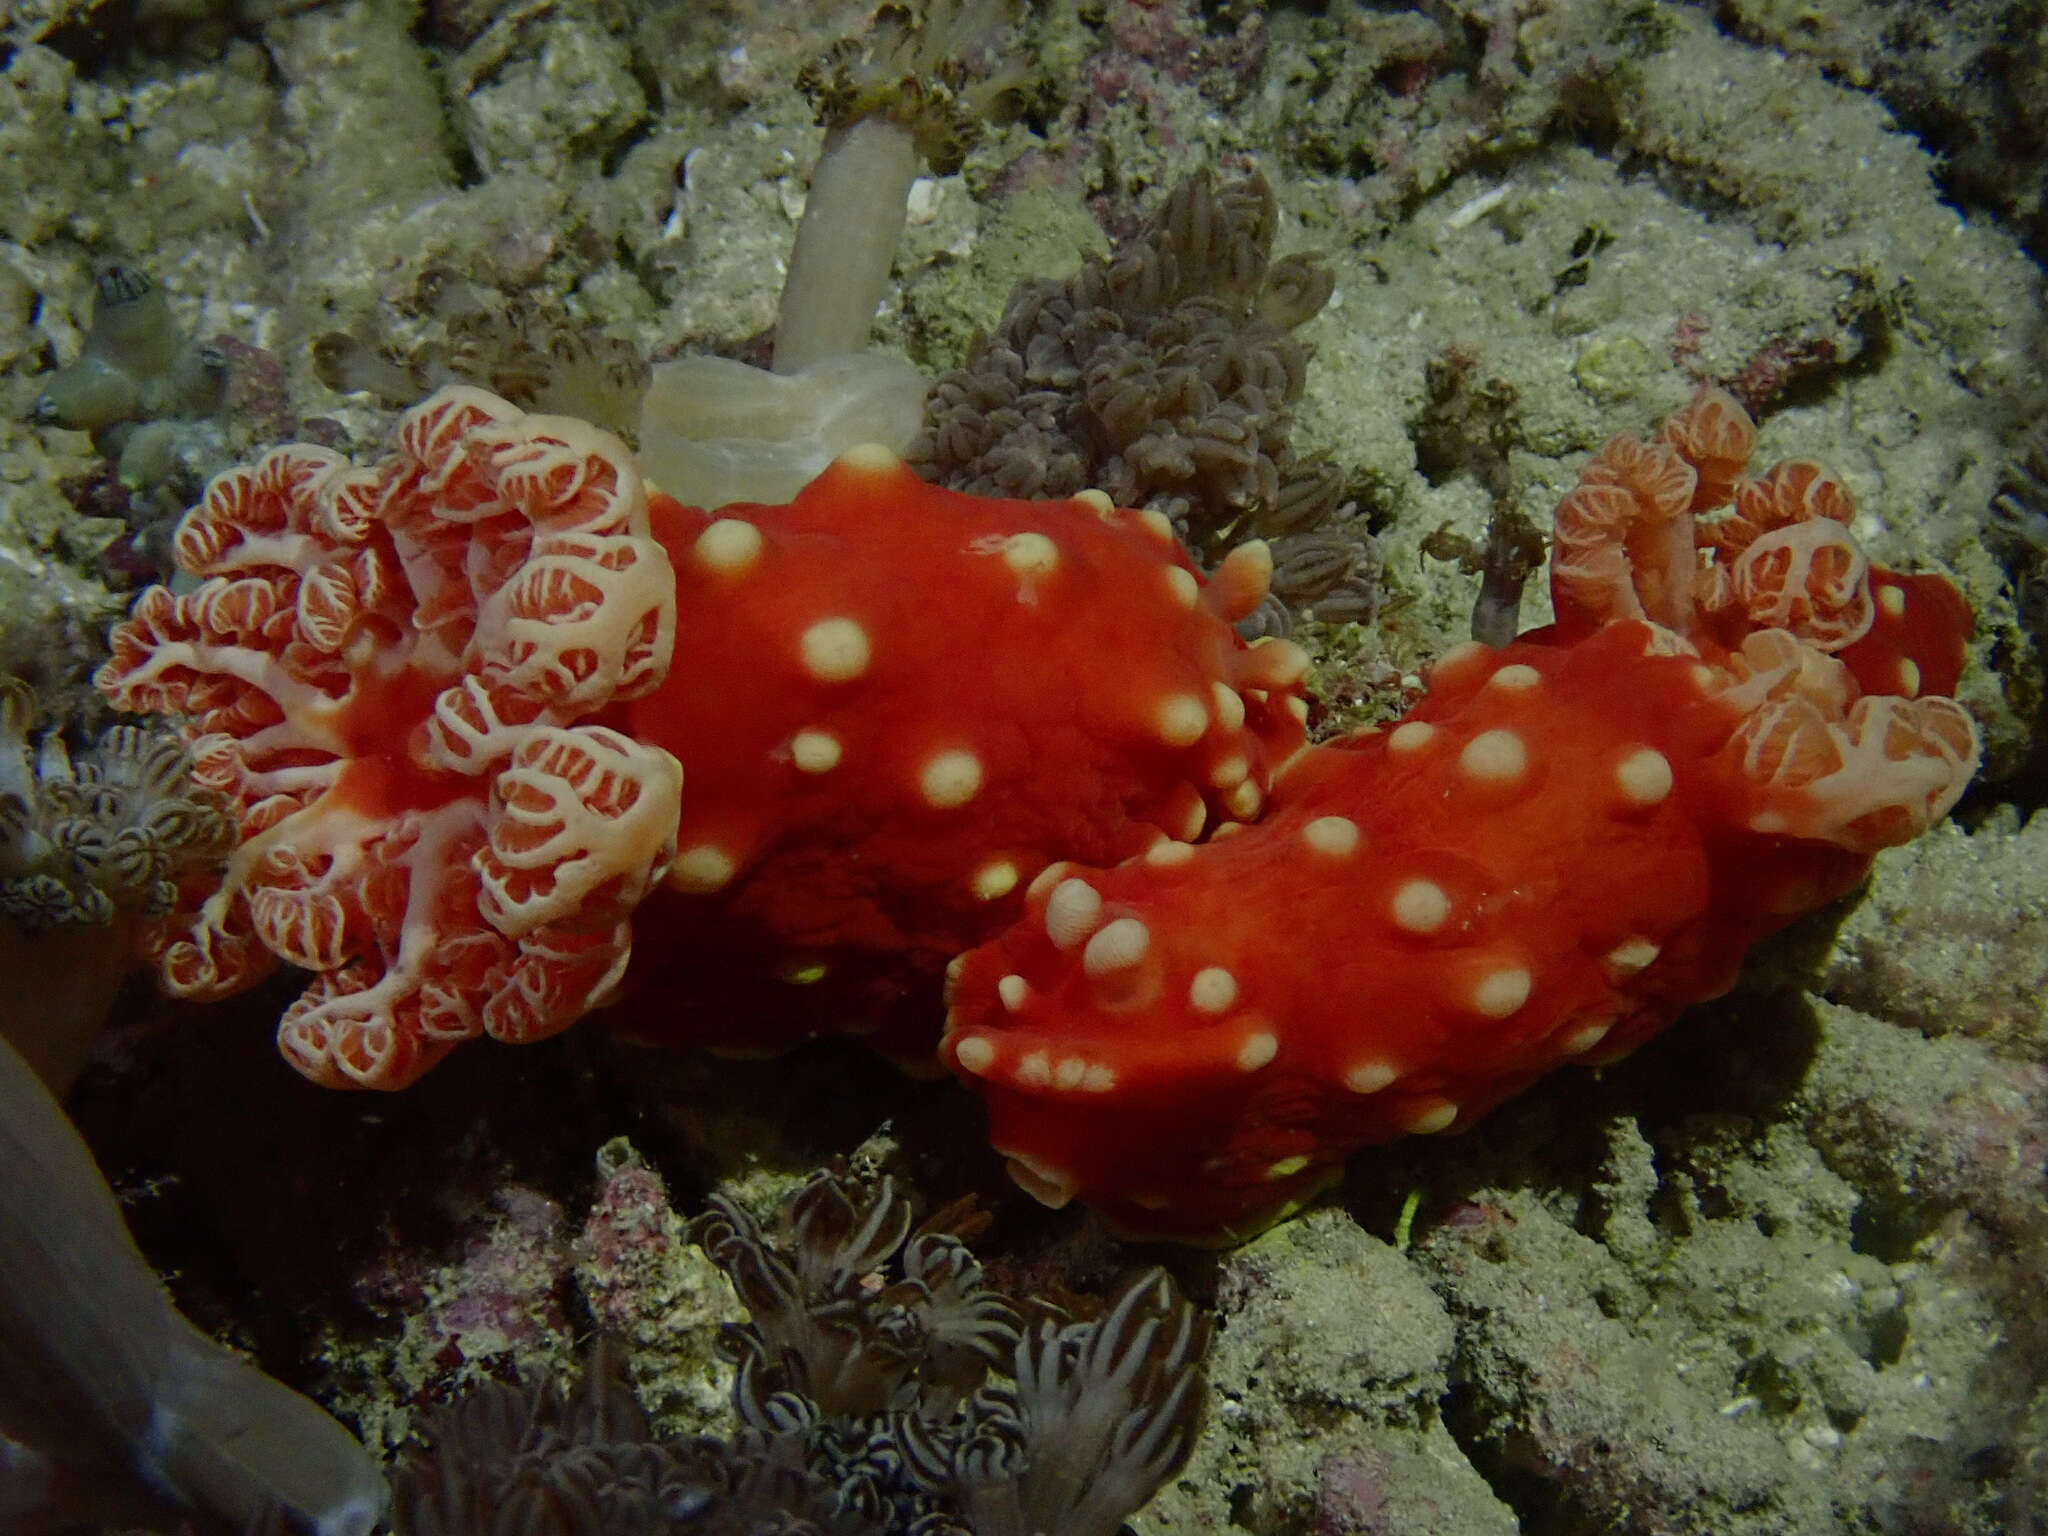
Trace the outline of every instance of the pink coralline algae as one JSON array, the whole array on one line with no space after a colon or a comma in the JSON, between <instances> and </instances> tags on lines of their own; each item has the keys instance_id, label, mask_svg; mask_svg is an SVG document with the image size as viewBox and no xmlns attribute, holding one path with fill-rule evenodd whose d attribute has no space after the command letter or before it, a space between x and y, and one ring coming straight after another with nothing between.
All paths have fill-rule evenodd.
<instances>
[{"instance_id":1,"label":"pink coralline algae","mask_svg":"<svg viewBox=\"0 0 2048 1536\"><path fill-rule=\"evenodd\" d=\"M554 1200L520 1185L507 1185L491 1193L488 1211L479 1210L463 1221L460 1251L454 1259L438 1262L431 1253L402 1250L356 1277L350 1289L372 1312L401 1320L406 1336L400 1350L430 1396L436 1383L461 1378L478 1362L529 1355L563 1337L569 1328L561 1297L570 1266L563 1211Z\"/></svg>"}]
</instances>

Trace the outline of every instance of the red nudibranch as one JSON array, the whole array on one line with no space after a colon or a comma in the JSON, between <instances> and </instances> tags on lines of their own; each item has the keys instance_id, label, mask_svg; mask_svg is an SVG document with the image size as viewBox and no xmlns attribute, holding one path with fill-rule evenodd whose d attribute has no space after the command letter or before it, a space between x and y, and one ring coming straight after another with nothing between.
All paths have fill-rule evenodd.
<instances>
[{"instance_id":1,"label":"red nudibranch","mask_svg":"<svg viewBox=\"0 0 2048 1536\"><path fill-rule=\"evenodd\" d=\"M1119 512L1098 492L1051 504L972 498L926 486L884 450L853 450L784 507L735 505L708 516L644 488L625 445L582 422L525 414L480 390L451 387L407 414L393 455L372 469L299 445L218 478L179 529L176 553L197 591L149 590L117 631L99 685L123 708L183 713L200 777L233 800L244 837L219 885L194 891L145 941L165 985L180 996L218 997L253 982L279 957L317 973L279 1025L282 1051L309 1078L335 1086L404 1087L464 1038L528 1041L559 1030L620 993L636 927L661 1001L633 1010L640 1031L745 1049L779 1048L822 1026L876 1029L877 1041L932 1068L936 993L947 960L1011 922L1033 877L1059 857L1114 862L1158 841L1259 812L1271 765L1303 742L1305 655L1285 642L1248 648L1229 627L1262 600L1270 559L1250 548L1205 582L1157 514Z\"/></svg>"},{"instance_id":2,"label":"red nudibranch","mask_svg":"<svg viewBox=\"0 0 2048 1536\"><path fill-rule=\"evenodd\" d=\"M1806 462L1745 478L1755 428L1729 395L1705 391L1648 443L1618 437L1594 459L1557 511L1552 583L1557 622L1500 650L1467 644L1435 665L1427 697L1399 724L1304 750L1277 772L1263 821L1197 847L1165 842L1118 868L1043 876L1023 922L967 956L955 979L942 1055L987 1098L993 1140L1021 1184L1052 1204L1081 1197L1127 1230L1201 1240L1242 1238L1308 1198L1361 1145L1462 1127L1561 1062L1616 1060L1695 1002L1727 991L1751 942L1854 887L1878 848L1911 839L1953 806L1977 761L1973 722L1950 698L1969 630L1969 611L1947 581L1871 568L1845 527L1852 505L1839 480Z\"/></svg>"},{"instance_id":3,"label":"red nudibranch","mask_svg":"<svg viewBox=\"0 0 2048 1536\"><path fill-rule=\"evenodd\" d=\"M644 487L624 446L597 430L457 387L408 414L394 456L365 470L315 448L287 447L216 481L177 538L195 592L149 591L118 630L100 685L123 707L183 713L201 778L232 798L244 836L221 882L195 887L146 940L165 985L184 996L222 996L283 958L317 973L279 1030L299 1070L330 1085L404 1086L463 1038L538 1039L623 993L636 1032L732 1049L778 1049L820 1028L853 1028L910 1065L928 1064L941 971L950 1003L940 1058L988 1100L994 1140L1024 1188L1053 1203L1081 1197L1130 1230L1209 1240L1241 1237L1305 1199L1361 1144L1463 1126L1559 1062L1611 1060L1731 981L1750 942L1854 886L1877 848L1909 839L1948 811L1975 767L1975 729L1951 699L1971 616L1946 580L1871 567L1847 530L1851 500L1833 475L1801 461L1747 477L1755 430L1730 396L1706 391L1649 442L1610 442L1558 510L1554 624L1499 651L1463 646L1436 665L1428 697L1397 727L1304 747L1303 653L1285 642L1246 647L1228 627L1261 600L1270 564L1250 545L1201 578L1156 514L1120 512L1096 492L1053 504L977 499L925 487L880 449L850 452L788 505L692 510Z\"/></svg>"}]
</instances>

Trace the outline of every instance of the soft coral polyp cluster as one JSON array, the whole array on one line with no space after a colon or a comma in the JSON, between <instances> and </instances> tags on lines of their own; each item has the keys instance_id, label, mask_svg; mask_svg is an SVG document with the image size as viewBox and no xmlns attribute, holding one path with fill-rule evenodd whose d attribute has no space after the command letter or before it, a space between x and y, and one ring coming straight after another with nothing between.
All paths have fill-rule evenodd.
<instances>
[{"instance_id":1,"label":"soft coral polyp cluster","mask_svg":"<svg viewBox=\"0 0 2048 1536\"><path fill-rule=\"evenodd\" d=\"M121 705L183 712L202 776L238 809L242 840L218 889L193 891L152 940L173 990L218 996L281 956L318 973L280 1033L288 1056L318 1081L400 1087L466 1036L531 1039L622 993L631 1028L687 1043L773 1051L822 1028L855 1029L910 1066L930 1066L939 992L951 1001L938 1057L987 1099L994 1139L1022 1186L1053 1204L1082 1197L1131 1230L1234 1239L1293 1207L1365 1143L1462 1127L1560 1062L1611 1060L1732 981L1751 942L1854 886L1878 848L1914 837L1950 808L1975 766L1975 729L1951 698L1971 617L1948 582L1872 567L1848 531L1853 504L1838 478L1802 460L1750 475L1755 429L1732 397L1708 390L1649 439L1610 442L1557 510L1552 625L1498 650L1471 644L1439 661L1422 704L1395 727L1306 747L1305 655L1284 641L1247 647L1230 628L1263 599L1271 560L1253 543L1202 578L1159 515L1116 510L1101 493L1031 504L928 488L883 449L852 450L786 505L695 510L644 488L623 445L597 431L454 389L409 415L395 455L372 470L297 447L217 481L179 535L194 593L150 592L118 633L102 683Z\"/></svg>"},{"instance_id":2,"label":"soft coral polyp cluster","mask_svg":"<svg viewBox=\"0 0 2048 1536\"><path fill-rule=\"evenodd\" d=\"M988 1099L993 1139L1021 1185L1052 1204L1083 1197L1129 1230L1208 1239L1243 1237L1307 1197L1360 1145L1462 1127L1561 1062L1615 1060L1698 1001L1731 987L1750 943L1855 886L1877 848L1910 839L1947 812L1975 767L1976 732L1958 705L1921 689L1954 682L1968 628L1967 609L1940 578L1902 578L1872 568L1847 534L1848 494L1825 470L1799 463L1745 478L1755 431L1731 397L1707 392L1648 444L1621 437L1595 459L1559 509L1553 584L1557 623L1499 650L1467 645L1436 665L1429 694L1402 723L1305 750L1281 770L1261 823L1195 849L1163 847L1108 871L1074 870L1037 892L1024 921L963 963L942 1053ZM1698 520L1733 501L1732 518Z\"/></svg>"}]
</instances>

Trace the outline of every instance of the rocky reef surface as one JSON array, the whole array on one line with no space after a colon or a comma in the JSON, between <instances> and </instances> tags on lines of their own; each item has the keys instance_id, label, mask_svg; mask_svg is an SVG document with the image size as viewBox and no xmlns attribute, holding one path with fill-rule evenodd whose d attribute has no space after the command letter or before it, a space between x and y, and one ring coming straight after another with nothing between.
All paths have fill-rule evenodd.
<instances>
[{"instance_id":1,"label":"rocky reef surface","mask_svg":"<svg viewBox=\"0 0 2048 1536\"><path fill-rule=\"evenodd\" d=\"M831 1155L892 1172L932 1207L973 1194L991 1217L975 1252L1010 1293L1112 1292L1120 1275L1160 1261L1217 1317L1203 1438L1134 1530L1282 1533L2048 1531L2048 1188L2048 825L2044 805L2041 482L2015 472L2046 407L2036 144L1993 152L2024 73L1985 85L2026 5L1962 6L1949 44L1893 35L1911 7L1596 3L1288 6L1053 0L999 36L1017 101L948 174L922 176L874 336L934 374L961 364L1021 281L1059 279L1134 237L1184 173L1262 174L1274 193L1277 255L1309 254L1334 276L1329 300L1294 332L1309 349L1293 447L1330 463L1381 584L1372 625L1300 622L1337 721L1384 719L1417 695L1426 663L1467 635L1489 523L1505 506L1542 521L1588 454L1718 382L1761 418L1761 458L1817 457L1844 474L1874 559L1953 574L1980 620L1963 696L1986 736L1985 775L1951 826L1881 857L1868 889L1753 956L1744 984L1617 1068L1554 1077L1465 1136L1364 1155L1331 1201L1239 1250L1215 1255L1127 1248L1079 1212L1041 1213L1007 1189L965 1099L832 1046L768 1066L643 1053L588 1027L532 1050L479 1052L395 1100L323 1095L285 1072L267 1038L290 984L206 1009L165 1003L134 979L71 1106L188 1314L323 1402L384 1453L468 1381L567 1368L593 1329L618 1334L643 1407L668 1434L724 1427L731 1370L713 1345L738 1303L682 1227L714 1187L761 1211ZM625 421L649 360L706 351L758 360L821 133L797 81L802 65L866 24L866 4L661 6L543 0L34 0L0 23L0 659L83 744L106 720L84 682L132 585L162 572L167 529L210 473L287 437L372 453L409 398L451 377ZM143 274L162 312L126 332L106 319L110 272ZM15 1009L37 1007L36 946L10 943Z\"/></svg>"}]
</instances>

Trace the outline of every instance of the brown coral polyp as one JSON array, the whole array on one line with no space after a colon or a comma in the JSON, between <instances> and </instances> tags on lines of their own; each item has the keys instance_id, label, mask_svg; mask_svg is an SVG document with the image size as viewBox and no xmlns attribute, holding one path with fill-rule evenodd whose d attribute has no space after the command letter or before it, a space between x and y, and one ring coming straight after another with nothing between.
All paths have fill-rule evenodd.
<instances>
[{"instance_id":1,"label":"brown coral polyp","mask_svg":"<svg viewBox=\"0 0 2048 1536\"><path fill-rule=\"evenodd\" d=\"M1298 456L1289 441L1311 353L1293 330L1320 310L1333 289L1332 272L1307 254L1271 261L1278 206L1261 175L1221 185L1204 172L1178 183L1143 234L1062 283L1040 279L1019 285L995 333L978 338L965 366L940 378L928 399L925 426L909 458L925 477L977 494L1054 497L1097 486L1119 504L1163 510L1195 553L1212 562L1246 536L1276 537L1277 590L1286 596L1250 622L1256 629L1285 629L1289 609L1337 620L1367 619L1376 611L1380 566L1369 535L1343 524L1342 482L1330 464ZM1287 542L1314 533L1313 545Z\"/></svg>"}]
</instances>

